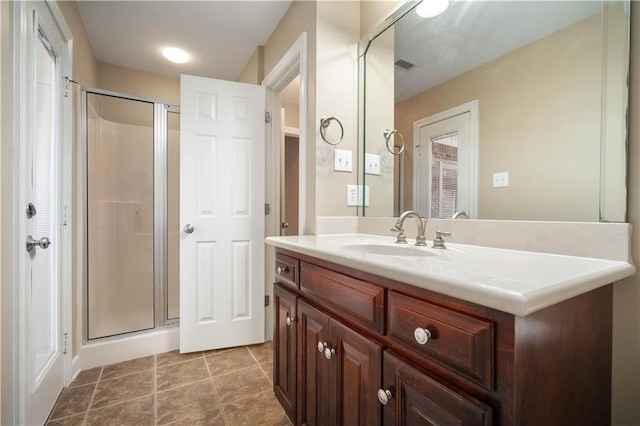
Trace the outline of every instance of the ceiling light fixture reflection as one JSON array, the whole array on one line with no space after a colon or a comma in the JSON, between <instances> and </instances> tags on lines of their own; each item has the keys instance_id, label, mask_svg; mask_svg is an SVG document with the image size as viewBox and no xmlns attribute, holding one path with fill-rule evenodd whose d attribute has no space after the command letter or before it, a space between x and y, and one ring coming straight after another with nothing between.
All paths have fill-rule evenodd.
<instances>
[{"instance_id":1,"label":"ceiling light fixture reflection","mask_svg":"<svg viewBox=\"0 0 640 426\"><path fill-rule=\"evenodd\" d=\"M182 64L188 62L190 57L188 53L181 49L173 47L166 47L162 51L163 56L168 60L175 63Z\"/></svg>"},{"instance_id":2,"label":"ceiling light fixture reflection","mask_svg":"<svg viewBox=\"0 0 640 426\"><path fill-rule=\"evenodd\" d=\"M449 0L423 0L416 8L416 13L420 16L426 18L434 17L441 14L446 10L449 5Z\"/></svg>"}]
</instances>

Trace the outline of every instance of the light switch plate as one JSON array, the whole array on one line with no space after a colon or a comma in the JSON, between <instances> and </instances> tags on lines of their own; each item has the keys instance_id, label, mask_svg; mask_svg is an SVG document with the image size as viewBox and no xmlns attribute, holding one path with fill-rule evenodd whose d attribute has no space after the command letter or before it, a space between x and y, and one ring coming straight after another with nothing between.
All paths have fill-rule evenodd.
<instances>
[{"instance_id":1,"label":"light switch plate","mask_svg":"<svg viewBox=\"0 0 640 426\"><path fill-rule=\"evenodd\" d=\"M351 172L352 170L352 151L346 150L334 149L334 171L338 171Z\"/></svg>"},{"instance_id":2,"label":"light switch plate","mask_svg":"<svg viewBox=\"0 0 640 426\"><path fill-rule=\"evenodd\" d=\"M372 175L380 175L380 156L378 155L366 153L365 156L365 173Z\"/></svg>"},{"instance_id":3,"label":"light switch plate","mask_svg":"<svg viewBox=\"0 0 640 426\"><path fill-rule=\"evenodd\" d=\"M509 185L509 173L507 172L503 172L499 173L494 173L493 176L493 186L494 188L503 187L508 187Z\"/></svg>"}]
</instances>

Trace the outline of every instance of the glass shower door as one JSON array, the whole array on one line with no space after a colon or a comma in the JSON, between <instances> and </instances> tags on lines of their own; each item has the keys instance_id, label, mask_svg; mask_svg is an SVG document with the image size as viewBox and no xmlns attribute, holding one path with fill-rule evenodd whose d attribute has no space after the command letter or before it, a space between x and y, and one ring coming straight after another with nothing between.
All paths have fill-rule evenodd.
<instances>
[{"instance_id":1,"label":"glass shower door","mask_svg":"<svg viewBox=\"0 0 640 426\"><path fill-rule=\"evenodd\" d=\"M87 308L88 338L93 339L154 328L154 184L154 107L153 103L87 92L86 105L87 158L87 189L88 211L87 223L88 245L88 261Z\"/></svg>"}]
</instances>

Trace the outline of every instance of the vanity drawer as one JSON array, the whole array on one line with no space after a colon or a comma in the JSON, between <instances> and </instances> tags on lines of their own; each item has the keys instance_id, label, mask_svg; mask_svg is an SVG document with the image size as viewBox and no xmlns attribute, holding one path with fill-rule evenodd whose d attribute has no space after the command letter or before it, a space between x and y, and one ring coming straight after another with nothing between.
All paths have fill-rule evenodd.
<instances>
[{"instance_id":1,"label":"vanity drawer","mask_svg":"<svg viewBox=\"0 0 640 426\"><path fill-rule=\"evenodd\" d=\"M494 341L494 329L493 322L475 317L391 291L389 291L389 336L392 340L409 348L421 357L430 361L436 362L489 389L493 389ZM417 341L426 335L431 334L426 342L422 344ZM423 333L420 329L429 331Z\"/></svg>"},{"instance_id":2,"label":"vanity drawer","mask_svg":"<svg viewBox=\"0 0 640 426\"><path fill-rule=\"evenodd\" d=\"M384 312L385 288L360 280L301 261L301 271L300 288L303 293L347 316L356 322L379 333L384 334Z\"/></svg>"},{"instance_id":3,"label":"vanity drawer","mask_svg":"<svg viewBox=\"0 0 640 426\"><path fill-rule=\"evenodd\" d=\"M295 288L299 288L299 262L297 259L281 254L277 254L275 265L276 266L275 277L276 282L279 282L291 286Z\"/></svg>"}]
</instances>

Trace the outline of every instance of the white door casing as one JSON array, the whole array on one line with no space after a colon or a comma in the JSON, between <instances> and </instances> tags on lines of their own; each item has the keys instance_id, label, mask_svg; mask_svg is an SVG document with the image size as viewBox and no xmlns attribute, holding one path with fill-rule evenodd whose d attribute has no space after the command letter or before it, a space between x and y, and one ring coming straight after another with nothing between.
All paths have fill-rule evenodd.
<instances>
[{"instance_id":1,"label":"white door casing","mask_svg":"<svg viewBox=\"0 0 640 426\"><path fill-rule=\"evenodd\" d=\"M261 86L182 75L181 80L181 103L180 222L182 227L180 239L180 352L188 352L264 342L264 184L265 89ZM184 230L188 224L193 227L191 234Z\"/></svg>"},{"instance_id":2,"label":"white door casing","mask_svg":"<svg viewBox=\"0 0 640 426\"><path fill-rule=\"evenodd\" d=\"M57 5L43 2L24 2L16 5L15 44L16 54L16 132L18 144L16 167L16 217L17 229L14 253L18 261L16 276L18 308L15 313L16 375L14 384L17 406L13 420L17 424L43 424L69 376L70 354L66 349L63 330L69 329L70 263L70 219L68 209L70 205L70 103L65 80L70 74L71 34ZM28 234L42 243L27 252L25 243ZM36 214L27 218L26 207L29 203L34 204ZM44 243L43 236L49 240L51 244Z\"/></svg>"},{"instance_id":3,"label":"white door casing","mask_svg":"<svg viewBox=\"0 0 640 426\"><path fill-rule=\"evenodd\" d=\"M415 154L414 159L413 188L414 209L426 217L430 217L431 189L431 140L448 133L457 132L459 137L458 164L458 209L466 212L470 218L477 218L477 184L479 147L478 138L478 114L479 102L475 100L434 115L415 121L413 126Z\"/></svg>"}]
</instances>

